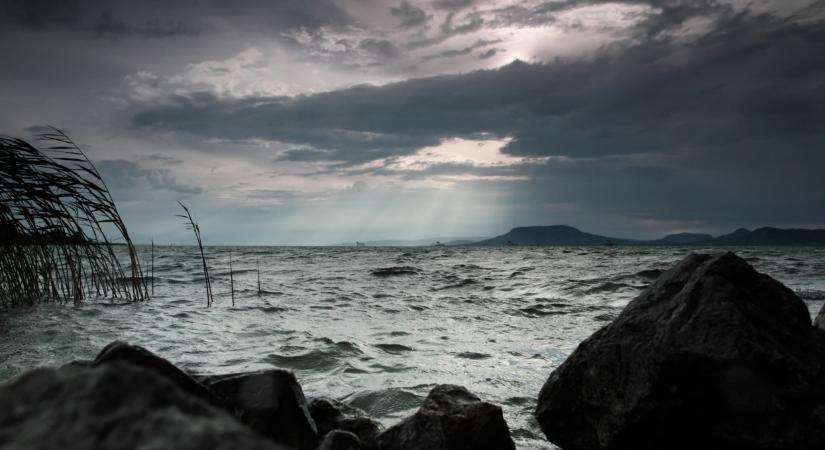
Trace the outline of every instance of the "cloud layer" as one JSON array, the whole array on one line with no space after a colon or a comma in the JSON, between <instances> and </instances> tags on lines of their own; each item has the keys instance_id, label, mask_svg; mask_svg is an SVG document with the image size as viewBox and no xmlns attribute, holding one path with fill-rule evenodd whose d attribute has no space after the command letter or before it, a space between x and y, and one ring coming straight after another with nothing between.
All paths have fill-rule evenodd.
<instances>
[{"instance_id":1,"label":"cloud layer","mask_svg":"<svg viewBox=\"0 0 825 450\"><path fill-rule=\"evenodd\" d=\"M171 2L166 9L141 8L130 2L5 2L2 21L7 33L29 37L2 48L10 52L51 51L50 41L65 41L62 58L76 58L75 72L60 78L26 58L3 76L0 94L21 113L0 123L7 128L28 126L38 119L87 132L104 170L148 197L152 191L203 198L202 208L218 210L222 200L289 211L298 223L309 207L336 201L339 195L361 196L360 207L372 208L388 189L411 211L434 198L486 202L490 208L467 213L465 224L484 222L470 234L492 233L502 226L568 222L597 232L648 235L678 230L719 231L735 226L772 225L825 226L825 187L818 170L825 165L825 64L817 56L825 53L825 7L812 1L660 0L485 1L481 0L270 2L247 0L231 8L223 2ZM74 113L80 98L95 97L80 114ZM497 164L486 162L493 145Z\"/></svg>"}]
</instances>

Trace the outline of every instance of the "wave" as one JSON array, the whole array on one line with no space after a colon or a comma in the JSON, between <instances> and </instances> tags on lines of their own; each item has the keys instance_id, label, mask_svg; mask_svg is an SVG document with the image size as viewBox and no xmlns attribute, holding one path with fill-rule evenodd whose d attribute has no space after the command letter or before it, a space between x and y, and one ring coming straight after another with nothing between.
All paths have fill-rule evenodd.
<instances>
[{"instance_id":1,"label":"wave","mask_svg":"<svg viewBox=\"0 0 825 450\"><path fill-rule=\"evenodd\" d=\"M372 276L386 277L390 276L409 275L414 275L419 273L420 269L410 266L394 266L392 267L386 267L382 268L374 269L370 272Z\"/></svg>"},{"instance_id":2,"label":"wave","mask_svg":"<svg viewBox=\"0 0 825 450\"><path fill-rule=\"evenodd\" d=\"M363 410L369 414L376 417L383 417L395 413L402 412L417 408L423 403L424 397L400 388L389 388L373 391L365 391L354 393L342 399L345 403Z\"/></svg>"},{"instance_id":3,"label":"wave","mask_svg":"<svg viewBox=\"0 0 825 450\"><path fill-rule=\"evenodd\" d=\"M389 343L383 343L379 344L374 344L373 346L387 353L396 354L396 355L414 351L414 349L405 345Z\"/></svg>"}]
</instances>

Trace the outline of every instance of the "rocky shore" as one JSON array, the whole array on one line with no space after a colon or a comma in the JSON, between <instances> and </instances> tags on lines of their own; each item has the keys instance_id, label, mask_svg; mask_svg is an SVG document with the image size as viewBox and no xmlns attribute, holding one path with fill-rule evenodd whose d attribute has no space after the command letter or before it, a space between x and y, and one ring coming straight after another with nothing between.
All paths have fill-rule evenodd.
<instances>
[{"instance_id":1,"label":"rocky shore","mask_svg":"<svg viewBox=\"0 0 825 450\"><path fill-rule=\"evenodd\" d=\"M789 289L766 275L760 274L733 253L689 256L661 275L610 323L587 339L550 376L538 395L536 418L547 439L564 449L825 449L825 310L812 323L806 305ZM93 361L76 361L59 368L38 368L0 386L0 447L15 449L295 449L299 450L474 449L507 450L515 447L500 407L484 401L461 386L444 384L434 387L415 414L386 429L359 409L329 398L307 398L293 373L279 369L222 375L192 375L140 346L118 341L106 346Z\"/></svg>"}]
</instances>

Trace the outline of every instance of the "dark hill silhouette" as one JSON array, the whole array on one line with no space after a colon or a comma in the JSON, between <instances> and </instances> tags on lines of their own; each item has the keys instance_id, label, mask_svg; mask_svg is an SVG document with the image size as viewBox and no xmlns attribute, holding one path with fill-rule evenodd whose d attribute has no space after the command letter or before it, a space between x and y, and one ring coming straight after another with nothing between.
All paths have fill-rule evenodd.
<instances>
[{"instance_id":1,"label":"dark hill silhouette","mask_svg":"<svg viewBox=\"0 0 825 450\"><path fill-rule=\"evenodd\" d=\"M535 246L589 246L612 245L686 245L721 246L825 246L825 229L784 229L769 227L759 228L753 231L741 228L731 233L717 237L708 234L690 233L672 234L658 240L634 240L603 236L584 232L573 227L564 225L517 227L502 235L476 242L468 245L491 246L520 245Z\"/></svg>"},{"instance_id":2,"label":"dark hill silhouette","mask_svg":"<svg viewBox=\"0 0 825 450\"><path fill-rule=\"evenodd\" d=\"M551 226L540 226L518 227L514 228L507 233L496 237L478 242L474 245L490 246L509 245L531 245L535 246L550 245L570 245L579 246L621 244L627 244L635 241L612 238L583 232L573 227L564 225L555 225Z\"/></svg>"},{"instance_id":3,"label":"dark hill silhouette","mask_svg":"<svg viewBox=\"0 0 825 450\"><path fill-rule=\"evenodd\" d=\"M726 235L720 236L714 239L713 243L719 245L754 245L777 246L795 245L806 246L821 246L825 245L825 229L783 229L771 227L763 227L752 231L745 229L740 229Z\"/></svg>"}]
</instances>

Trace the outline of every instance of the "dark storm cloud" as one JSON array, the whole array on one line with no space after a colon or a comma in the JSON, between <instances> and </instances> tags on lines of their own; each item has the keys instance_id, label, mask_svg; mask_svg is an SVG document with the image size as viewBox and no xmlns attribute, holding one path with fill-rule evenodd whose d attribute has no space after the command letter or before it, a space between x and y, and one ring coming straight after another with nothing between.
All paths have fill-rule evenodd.
<instances>
[{"instance_id":1,"label":"dark storm cloud","mask_svg":"<svg viewBox=\"0 0 825 450\"><path fill-rule=\"evenodd\" d=\"M519 61L497 70L412 80L383 86L363 86L315 95L289 98L220 99L204 94L172 98L170 104L154 106L134 115L135 126L182 131L206 137L253 138L290 142L334 153L360 162L415 150L444 138L488 136L514 138L504 151L521 156L567 155L581 156L646 152L671 152L681 148L724 146L748 141L779 140L782 147L792 147L792 141L823 133L819 118L825 106L821 66L809 63L811 55L825 54L825 43L819 30L823 22L790 23L769 16L747 17L738 16L719 24L719 29L696 41L683 44L656 39L637 46L605 52L593 59L530 65Z\"/></svg>"},{"instance_id":2,"label":"dark storm cloud","mask_svg":"<svg viewBox=\"0 0 825 450\"><path fill-rule=\"evenodd\" d=\"M146 169L133 162L124 160L104 160L96 162L98 169L111 188L115 190L135 190L148 189L169 191L173 193L186 196L200 194L203 188L183 184L178 182L170 171L166 169Z\"/></svg>"},{"instance_id":3,"label":"dark storm cloud","mask_svg":"<svg viewBox=\"0 0 825 450\"><path fill-rule=\"evenodd\" d=\"M385 39L375 39L370 38L362 40L359 44L359 48L381 59L393 59L399 57L401 53L394 43Z\"/></svg>"},{"instance_id":4,"label":"dark storm cloud","mask_svg":"<svg viewBox=\"0 0 825 450\"><path fill-rule=\"evenodd\" d=\"M406 0L402 0L397 7L392 7L390 10L392 16L400 20L400 25L403 27L413 27L420 26L428 22L432 17L426 13L423 9L412 5Z\"/></svg>"},{"instance_id":5,"label":"dark storm cloud","mask_svg":"<svg viewBox=\"0 0 825 450\"><path fill-rule=\"evenodd\" d=\"M478 3L478 0L436 0L432 2L432 6L437 9L448 10L454 11L463 9L471 6L474 4Z\"/></svg>"},{"instance_id":6,"label":"dark storm cloud","mask_svg":"<svg viewBox=\"0 0 825 450\"><path fill-rule=\"evenodd\" d=\"M252 31L276 34L287 30L303 28L313 29L323 26L342 26L351 23L349 15L331 0L320 0L308 2L300 0L242 0L230 2L211 0L196 2L182 0L168 1L120 1L114 2L103 0L6 0L0 4L0 25L35 30L47 30L62 29L105 36L138 35L161 37L179 35L190 36L222 29Z\"/></svg>"},{"instance_id":7,"label":"dark storm cloud","mask_svg":"<svg viewBox=\"0 0 825 450\"><path fill-rule=\"evenodd\" d=\"M690 220L717 216L725 224L767 223L771 219L825 221L825 210L812 208L825 202L825 186L819 173L825 162L825 66L813 56L825 54L825 21L811 14L805 21L768 15L724 12L715 17L711 31L698 38L652 36L643 30L638 44L618 44L605 49L591 59L558 60L544 65L516 62L496 70L410 80L382 86L365 86L300 97L218 98L203 94L176 97L161 105L148 106L133 116L134 127L176 131L206 138L264 139L294 143L303 147L279 155L284 160L337 162L337 170L400 176L406 179L461 174L526 178L500 182L523 194L522 200L570 202L606 211L620 211L642 220ZM563 156L546 162L489 168L460 164L432 165L425 170L400 172L385 165L359 170L356 165L414 153L419 149L455 137L474 139L512 138L503 151L511 155L530 157Z\"/></svg>"}]
</instances>

